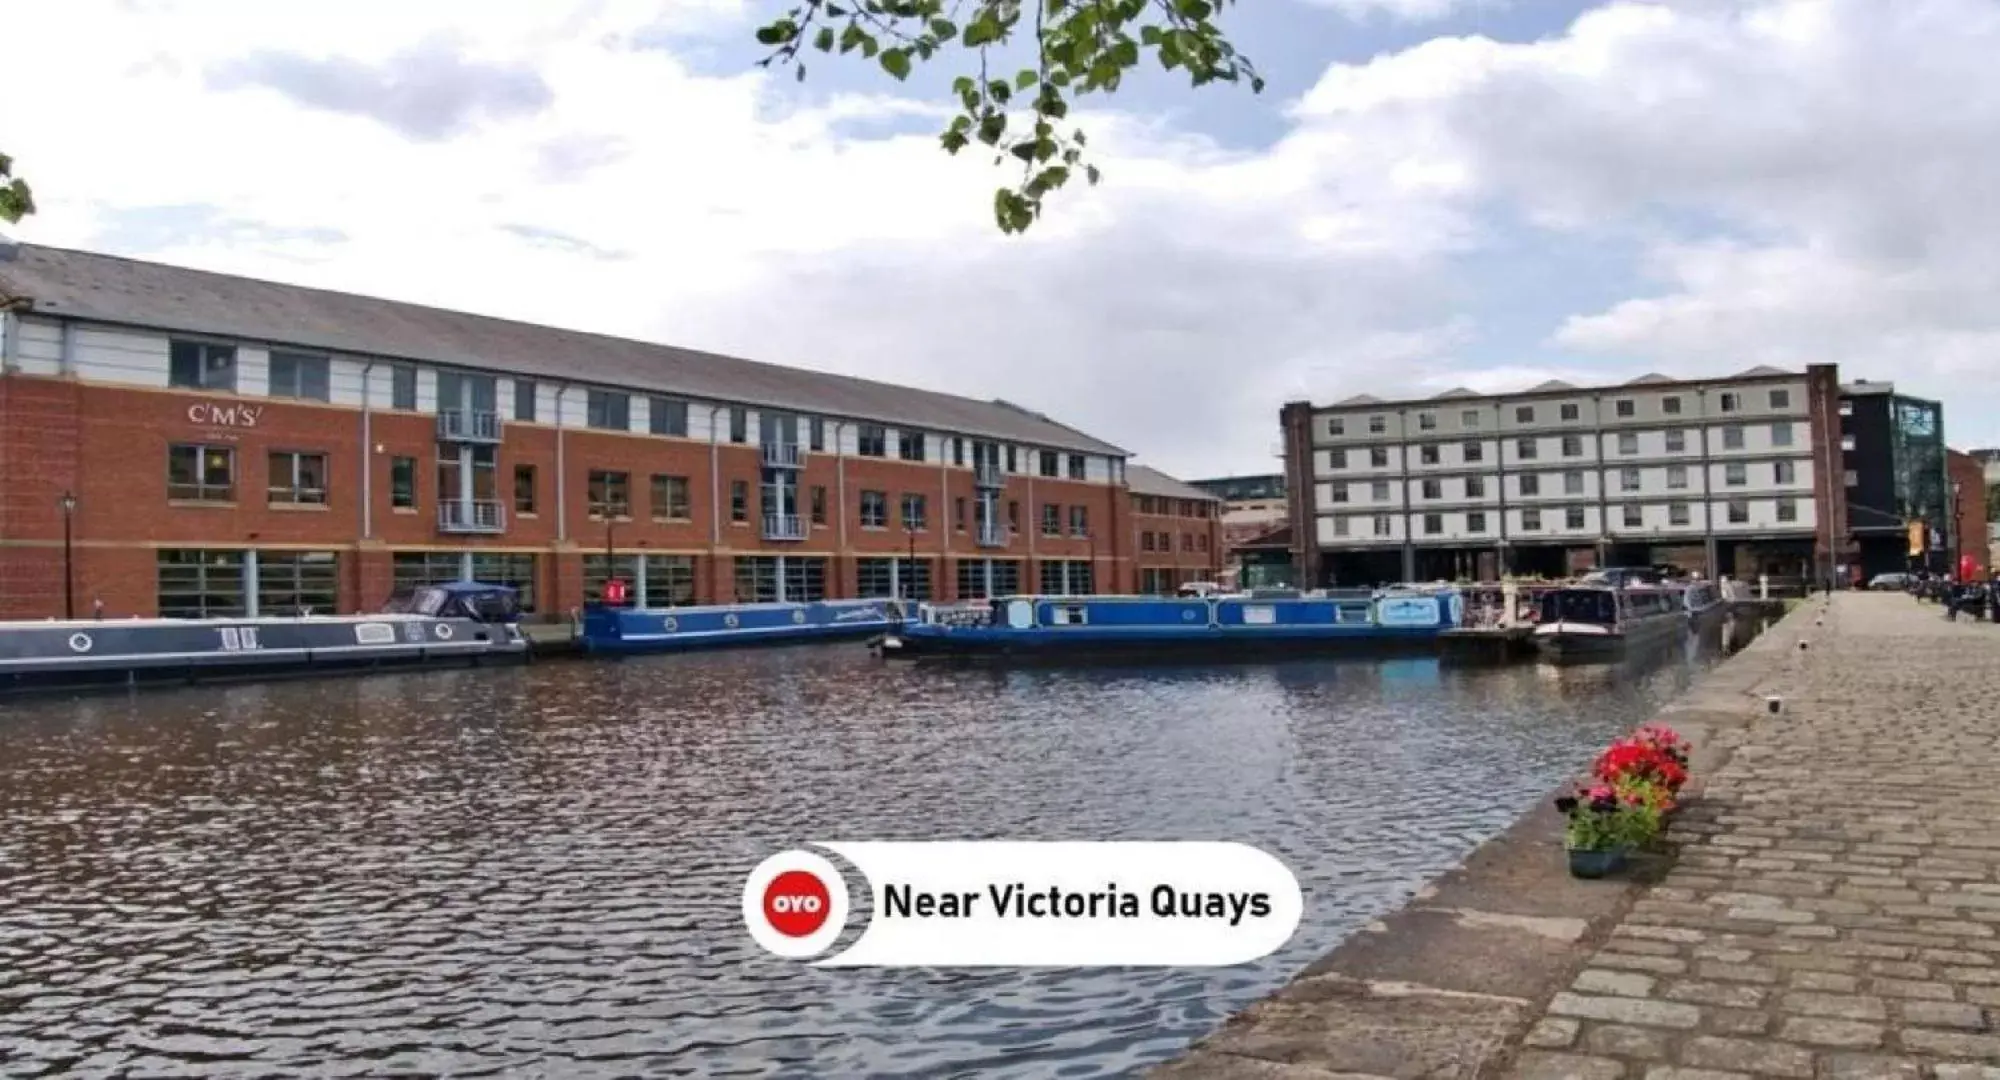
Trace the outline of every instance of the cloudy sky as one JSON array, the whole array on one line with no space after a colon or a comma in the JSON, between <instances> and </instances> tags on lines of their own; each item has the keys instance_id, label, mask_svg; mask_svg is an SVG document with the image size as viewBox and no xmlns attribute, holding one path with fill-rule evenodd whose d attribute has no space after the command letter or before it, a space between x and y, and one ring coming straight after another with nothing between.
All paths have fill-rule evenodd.
<instances>
[{"instance_id":1,"label":"cloudy sky","mask_svg":"<svg viewBox=\"0 0 2000 1080\"><path fill-rule=\"evenodd\" d=\"M0 145L35 184L42 208L18 237L564 325L1022 402L1111 440L1184 477L1276 470L1276 413L1283 400L1519 387L1551 376L1598 381L1837 361L1847 378L1881 378L1946 402L1947 434L1962 448L2000 438L2000 0L1245 0L1224 24L1270 78L1264 94L1142 77L1087 117L1105 184L1062 194L1026 239L993 231L990 157L948 158L935 145L948 69L899 87L873 69L819 58L803 84L757 70L752 29L776 7L748 0L338 0L53 0L10 4L7 57L11 92L0 98Z\"/></svg>"}]
</instances>

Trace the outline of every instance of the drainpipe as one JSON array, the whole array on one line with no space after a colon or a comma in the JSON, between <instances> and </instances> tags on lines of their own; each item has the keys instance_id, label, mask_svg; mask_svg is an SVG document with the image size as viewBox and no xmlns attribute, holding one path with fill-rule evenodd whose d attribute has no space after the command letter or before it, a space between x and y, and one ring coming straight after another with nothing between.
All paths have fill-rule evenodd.
<instances>
[{"instance_id":1,"label":"drainpipe","mask_svg":"<svg viewBox=\"0 0 2000 1080\"><path fill-rule=\"evenodd\" d=\"M19 338L22 332L20 318L12 308L13 301L0 301L0 372L12 372L18 368L19 360Z\"/></svg>"},{"instance_id":2,"label":"drainpipe","mask_svg":"<svg viewBox=\"0 0 2000 1080\"><path fill-rule=\"evenodd\" d=\"M374 449L372 434L372 404L370 378L378 362L371 360L364 365L362 385L361 434L361 535L364 540L372 539L372 480Z\"/></svg>"},{"instance_id":3,"label":"drainpipe","mask_svg":"<svg viewBox=\"0 0 2000 1080\"><path fill-rule=\"evenodd\" d=\"M710 563L709 567L711 588L716 585L716 562L720 545L720 508L724 495L720 485L719 456L719 418L723 410L721 405L712 405L710 411L710 444L709 451L711 470L711 545L709 555ZM719 594L713 602L720 602Z\"/></svg>"},{"instance_id":4,"label":"drainpipe","mask_svg":"<svg viewBox=\"0 0 2000 1080\"><path fill-rule=\"evenodd\" d=\"M61 323L60 338L59 371L64 377L74 377L76 373L76 327L73 321L65 320Z\"/></svg>"},{"instance_id":5,"label":"drainpipe","mask_svg":"<svg viewBox=\"0 0 2000 1080\"><path fill-rule=\"evenodd\" d=\"M559 544L567 541L566 463L564 409L564 398L570 386L566 384L558 384L554 398L554 406L556 418L556 483L555 487L556 515L558 530L557 540Z\"/></svg>"},{"instance_id":6,"label":"drainpipe","mask_svg":"<svg viewBox=\"0 0 2000 1080\"><path fill-rule=\"evenodd\" d=\"M835 504L831 509L837 531L835 563L835 571L837 578L839 573L838 566L841 561L849 558L846 519L847 502L845 492L845 460L843 434L847 425L845 421L836 421L833 426L833 452L836 462L836 483ZM836 584L836 593L840 590Z\"/></svg>"},{"instance_id":7,"label":"drainpipe","mask_svg":"<svg viewBox=\"0 0 2000 1080\"><path fill-rule=\"evenodd\" d=\"M951 466L944 451L946 444L941 434L940 439L940 480L941 502L939 507L940 559L937 577L933 585L933 601L941 601L945 593L945 580L950 551L950 537L958 522L950 490ZM956 592L956 575L951 578L953 600L958 599Z\"/></svg>"}]
</instances>

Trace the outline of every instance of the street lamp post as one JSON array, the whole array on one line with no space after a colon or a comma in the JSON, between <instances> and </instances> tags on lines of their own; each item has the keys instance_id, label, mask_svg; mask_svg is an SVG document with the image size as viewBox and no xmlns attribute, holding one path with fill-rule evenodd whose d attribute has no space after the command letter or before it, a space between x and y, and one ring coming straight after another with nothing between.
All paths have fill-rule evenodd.
<instances>
[{"instance_id":1,"label":"street lamp post","mask_svg":"<svg viewBox=\"0 0 2000 1080\"><path fill-rule=\"evenodd\" d=\"M1095 538L1094 531L1087 529L1085 533L1089 555L1088 568L1088 583L1090 587L1089 591L1093 594L1099 592L1096 587L1096 567Z\"/></svg>"},{"instance_id":2,"label":"street lamp post","mask_svg":"<svg viewBox=\"0 0 2000 1080\"><path fill-rule=\"evenodd\" d=\"M59 507L63 516L64 598L66 619L74 619L73 540L72 520L79 501L71 491L65 490L59 498Z\"/></svg>"}]
</instances>

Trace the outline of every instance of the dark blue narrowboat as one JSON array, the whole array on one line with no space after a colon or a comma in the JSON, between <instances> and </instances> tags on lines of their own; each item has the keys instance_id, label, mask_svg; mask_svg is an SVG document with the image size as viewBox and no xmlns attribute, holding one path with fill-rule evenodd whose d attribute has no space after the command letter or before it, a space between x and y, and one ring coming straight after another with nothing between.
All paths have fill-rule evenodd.
<instances>
[{"instance_id":1,"label":"dark blue narrowboat","mask_svg":"<svg viewBox=\"0 0 2000 1080\"><path fill-rule=\"evenodd\" d=\"M592 605L585 608L579 642L585 652L597 654L646 653L753 644L776 644L875 636L901 627L905 602L889 599L867 599L698 606L650 609Z\"/></svg>"},{"instance_id":2,"label":"dark blue narrowboat","mask_svg":"<svg viewBox=\"0 0 2000 1080\"><path fill-rule=\"evenodd\" d=\"M526 660L529 648L519 629L516 598L513 589L473 582L421 586L392 602L387 612L369 615L189 619L151 618L0 622L0 691L45 691L252 679L364 670L514 663Z\"/></svg>"},{"instance_id":3,"label":"dark blue narrowboat","mask_svg":"<svg viewBox=\"0 0 2000 1080\"><path fill-rule=\"evenodd\" d=\"M884 657L963 657L1080 659L1110 656L1178 655L1202 660L1277 653L1330 654L1433 647L1440 633L1458 625L1463 615L1462 597L1454 590L1404 590L1213 596L1188 598L1015 596L958 608L920 607L914 621L878 642Z\"/></svg>"},{"instance_id":4,"label":"dark blue narrowboat","mask_svg":"<svg viewBox=\"0 0 2000 1080\"><path fill-rule=\"evenodd\" d=\"M1556 660L1608 657L1634 648L1685 638L1691 613L1685 596L1679 590L1653 586L1616 587L1592 584L1554 589L1543 595L1532 640L1543 655Z\"/></svg>"}]
</instances>

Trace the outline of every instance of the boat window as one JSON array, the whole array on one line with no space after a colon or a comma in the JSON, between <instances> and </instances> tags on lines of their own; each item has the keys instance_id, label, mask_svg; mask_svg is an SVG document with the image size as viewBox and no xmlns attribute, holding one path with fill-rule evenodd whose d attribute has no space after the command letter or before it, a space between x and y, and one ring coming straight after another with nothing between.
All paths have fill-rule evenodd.
<instances>
[{"instance_id":1,"label":"boat window","mask_svg":"<svg viewBox=\"0 0 2000 1080\"><path fill-rule=\"evenodd\" d=\"M1370 621L1371 607L1368 603L1342 603L1337 606L1337 621L1341 623L1364 623Z\"/></svg>"},{"instance_id":2,"label":"boat window","mask_svg":"<svg viewBox=\"0 0 2000 1080\"><path fill-rule=\"evenodd\" d=\"M1087 623L1087 608L1081 604L1059 604L1050 606L1051 625L1083 625Z\"/></svg>"},{"instance_id":3,"label":"boat window","mask_svg":"<svg viewBox=\"0 0 2000 1080\"><path fill-rule=\"evenodd\" d=\"M1610 625L1616 622L1615 600L1612 592L1591 590L1556 590L1543 597L1541 622L1580 622Z\"/></svg>"}]
</instances>

